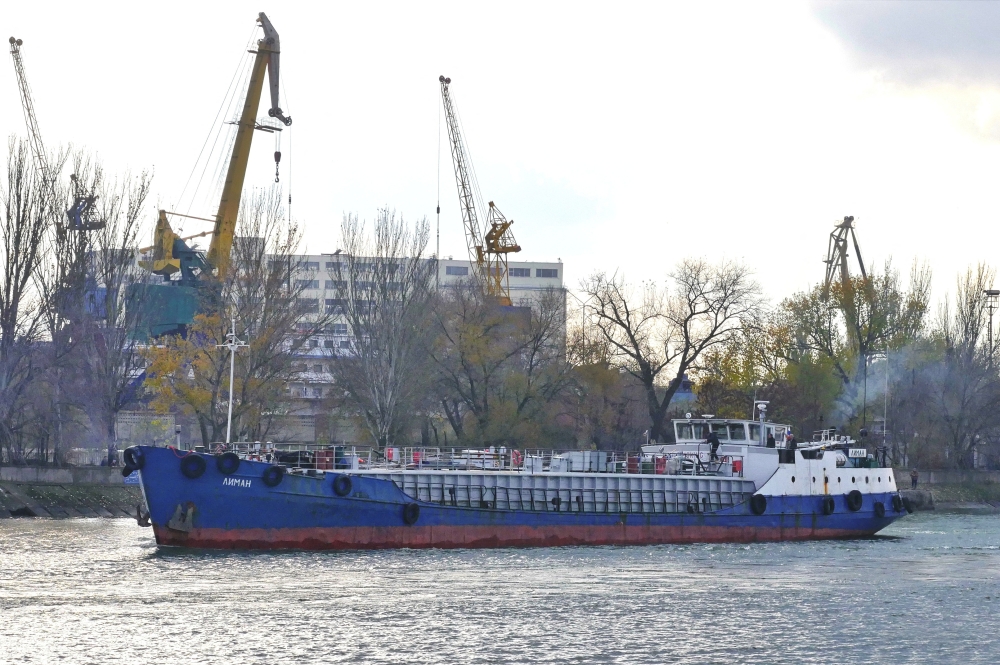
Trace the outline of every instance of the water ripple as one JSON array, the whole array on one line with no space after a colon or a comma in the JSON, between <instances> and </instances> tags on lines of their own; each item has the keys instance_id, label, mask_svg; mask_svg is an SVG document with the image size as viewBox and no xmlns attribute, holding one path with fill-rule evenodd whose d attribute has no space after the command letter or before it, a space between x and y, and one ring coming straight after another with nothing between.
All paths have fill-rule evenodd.
<instances>
[{"instance_id":1,"label":"water ripple","mask_svg":"<svg viewBox=\"0 0 1000 665\"><path fill-rule=\"evenodd\" d=\"M992 516L946 516L921 514L896 523L884 537L852 541L742 545L687 545L626 548L610 547L513 550L341 552L221 552L158 550L146 531L125 520L0 520L0 663L281 663L994 663L1000 660L1000 519Z\"/></svg>"}]
</instances>

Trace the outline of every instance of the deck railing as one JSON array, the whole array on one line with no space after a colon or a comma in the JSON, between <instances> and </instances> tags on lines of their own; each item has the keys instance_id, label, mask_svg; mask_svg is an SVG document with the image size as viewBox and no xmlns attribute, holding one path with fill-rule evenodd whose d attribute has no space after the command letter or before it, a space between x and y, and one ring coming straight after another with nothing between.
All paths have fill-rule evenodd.
<instances>
[{"instance_id":1,"label":"deck railing","mask_svg":"<svg viewBox=\"0 0 1000 665\"><path fill-rule=\"evenodd\" d=\"M390 447L381 450L370 447L317 444L270 444L241 442L233 444L216 444L201 452L220 454L227 451L237 452L242 458L280 464L292 469L323 471L352 470L462 470L543 473L573 473L578 472L743 477L743 456L721 455L713 459L709 450L651 454L630 452L569 450L488 448Z\"/></svg>"}]
</instances>

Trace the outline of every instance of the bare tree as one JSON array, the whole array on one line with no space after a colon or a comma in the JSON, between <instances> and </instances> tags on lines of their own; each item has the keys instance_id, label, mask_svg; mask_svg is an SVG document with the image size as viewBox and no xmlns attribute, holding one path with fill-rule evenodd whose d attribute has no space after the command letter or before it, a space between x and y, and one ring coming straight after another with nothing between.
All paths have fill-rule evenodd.
<instances>
[{"instance_id":1,"label":"bare tree","mask_svg":"<svg viewBox=\"0 0 1000 665\"><path fill-rule=\"evenodd\" d=\"M542 432L550 415L545 411L570 384L570 367L565 360L565 313L564 292L555 289L545 292L532 305L513 308L503 307L495 300L485 296L475 282L466 282L447 288L434 309L436 339L430 353L437 371L436 391L438 400L452 428L460 439L483 445L507 444L520 445L527 441L542 445Z\"/></svg>"},{"instance_id":2,"label":"bare tree","mask_svg":"<svg viewBox=\"0 0 1000 665\"><path fill-rule=\"evenodd\" d=\"M82 300L88 332L87 365L91 398L96 403L95 418L106 436L110 456L115 445L118 414L131 401L135 399L143 363L142 350L143 304L145 300L147 276L138 264L138 240L143 234L142 217L151 182L150 174L143 172L134 177L127 173L120 179L109 182L102 180L98 183L97 216L105 226L91 232L91 266Z\"/></svg>"},{"instance_id":3,"label":"bare tree","mask_svg":"<svg viewBox=\"0 0 1000 665\"><path fill-rule=\"evenodd\" d=\"M607 343L612 364L635 377L644 386L650 423L649 439L661 440L670 402L688 371L696 368L700 357L708 350L722 343L739 328L743 320L755 315L761 306L760 289L745 265L727 261L714 265L702 259L686 259L671 273L669 285L662 287L650 282L641 286L638 296L619 274L596 273L583 284L583 290L593 303L589 323Z\"/></svg>"},{"instance_id":4,"label":"bare tree","mask_svg":"<svg viewBox=\"0 0 1000 665\"><path fill-rule=\"evenodd\" d=\"M989 316L983 291L993 286L994 271L981 264L974 269L969 269L958 281L954 308L945 300L939 311L935 334L942 352L937 362L924 363L920 370L928 384L928 403L922 413L929 431L936 430L945 447L947 459L955 466L970 467L973 462L973 452L980 441L1000 429L1000 378L989 356L989 349L983 337Z\"/></svg>"},{"instance_id":5,"label":"bare tree","mask_svg":"<svg viewBox=\"0 0 1000 665\"><path fill-rule=\"evenodd\" d=\"M377 213L370 236L356 215L345 215L341 227L343 249L336 270L334 311L340 311L351 332L350 347L331 364L338 386L347 394L349 406L359 413L370 436L381 447L392 445L403 437L416 412L427 385L425 359L430 305L437 267L437 260L422 258L430 235L427 219L417 221L412 230L392 211L382 209Z\"/></svg>"},{"instance_id":6,"label":"bare tree","mask_svg":"<svg viewBox=\"0 0 1000 665\"><path fill-rule=\"evenodd\" d=\"M27 143L11 139L8 144L7 177L1 193L4 217L0 221L0 250L3 266L0 272L0 443L9 450L30 414L20 407L36 371L32 346L40 338L43 327L41 301L32 281L39 267L40 251L48 227L51 202L48 198L49 187L33 171Z\"/></svg>"}]
</instances>

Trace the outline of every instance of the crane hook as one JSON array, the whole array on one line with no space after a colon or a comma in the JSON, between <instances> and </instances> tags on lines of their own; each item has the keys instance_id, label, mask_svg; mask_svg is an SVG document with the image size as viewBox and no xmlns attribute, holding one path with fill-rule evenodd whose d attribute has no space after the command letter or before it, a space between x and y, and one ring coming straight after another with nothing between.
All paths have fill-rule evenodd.
<instances>
[{"instance_id":1,"label":"crane hook","mask_svg":"<svg viewBox=\"0 0 1000 665\"><path fill-rule=\"evenodd\" d=\"M275 167L276 165L275 172L275 183L279 183L279 166L281 158L281 151L275 151L274 153Z\"/></svg>"}]
</instances>

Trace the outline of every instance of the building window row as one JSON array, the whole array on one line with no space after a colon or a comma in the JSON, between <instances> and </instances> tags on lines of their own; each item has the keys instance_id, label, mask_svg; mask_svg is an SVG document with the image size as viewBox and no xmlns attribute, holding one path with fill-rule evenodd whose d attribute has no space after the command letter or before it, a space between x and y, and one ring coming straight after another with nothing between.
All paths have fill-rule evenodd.
<instances>
[{"instance_id":1,"label":"building window row","mask_svg":"<svg viewBox=\"0 0 1000 665\"><path fill-rule=\"evenodd\" d=\"M459 276L468 276L469 272L469 267L465 266L446 266L446 275ZM558 269L539 268L535 270L535 276L539 278L558 278ZM508 273L509 277L531 277L531 268L509 268Z\"/></svg>"}]
</instances>

